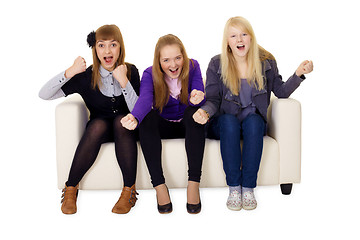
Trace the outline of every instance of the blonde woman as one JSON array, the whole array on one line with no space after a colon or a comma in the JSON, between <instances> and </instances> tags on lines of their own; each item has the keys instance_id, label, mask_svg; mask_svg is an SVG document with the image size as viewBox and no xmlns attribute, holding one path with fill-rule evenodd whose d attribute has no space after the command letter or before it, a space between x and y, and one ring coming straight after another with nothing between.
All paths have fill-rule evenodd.
<instances>
[{"instance_id":1,"label":"blonde woman","mask_svg":"<svg viewBox=\"0 0 360 240\"><path fill-rule=\"evenodd\" d=\"M47 82L40 91L39 96L43 99L48 100L55 99L77 93L81 95L90 113L90 118L75 153L67 181L64 189L61 209L64 214L74 214L77 210L76 204L79 182L95 161L102 143L111 141L115 141L115 151L118 163L122 171L124 186L120 197L111 212L122 214L129 212L137 200L135 186L137 158L136 134L124 128L119 120L132 110L137 100L140 86L139 76L137 68L133 65L125 62L125 50L122 36L119 28L115 25L105 25L88 35L87 42L92 49L93 65L87 68L85 60L81 57L76 58L73 65Z\"/></svg>"},{"instance_id":2,"label":"blonde woman","mask_svg":"<svg viewBox=\"0 0 360 240\"><path fill-rule=\"evenodd\" d=\"M226 179L229 189L229 195L226 205L231 210L251 210L256 208L257 204L254 193L263 147L263 137L266 131L267 115L271 91L279 98L288 98L305 78L304 74L312 72L313 66L311 61L303 61L295 72L285 83L278 72L277 65L274 57L258 45L252 27L248 21L242 17L233 17L228 20L225 26L223 38L222 53L212 58L207 69L206 90L206 102L193 116L196 122L204 124L210 119L208 134L210 138L220 139L220 145ZM243 138L243 147L241 152L240 143Z\"/></svg>"},{"instance_id":3,"label":"blonde woman","mask_svg":"<svg viewBox=\"0 0 360 240\"><path fill-rule=\"evenodd\" d=\"M123 126L129 129L135 129L139 124L139 131L141 147L150 173L153 186L156 190L158 205L158 211L161 213L170 213L172 210L172 205L167 187L166 187L161 164L161 139L178 138L185 138L185 145L188 161L187 212L194 214L199 213L201 209L201 205L199 193L199 186L205 140L204 126L195 122L192 116L204 102L204 87L199 64L195 59L188 59L184 46L179 38L171 34L159 38L155 49L153 65L144 71L141 82L139 99L132 112L122 119Z\"/></svg>"}]
</instances>

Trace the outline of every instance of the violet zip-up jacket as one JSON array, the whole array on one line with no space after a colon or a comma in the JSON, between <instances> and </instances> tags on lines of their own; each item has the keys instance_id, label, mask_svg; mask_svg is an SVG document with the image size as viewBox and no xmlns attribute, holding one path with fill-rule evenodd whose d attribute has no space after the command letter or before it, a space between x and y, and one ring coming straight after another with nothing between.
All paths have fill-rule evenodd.
<instances>
[{"instance_id":1,"label":"violet zip-up jacket","mask_svg":"<svg viewBox=\"0 0 360 240\"><path fill-rule=\"evenodd\" d=\"M162 112L161 112L160 116L168 120L177 120L182 119L185 110L187 106L201 106L205 103L205 99L200 103L196 105L192 104L189 100L191 91L194 89L204 92L204 86L200 68L199 64L196 60L192 59L189 62L189 81L188 90L189 94L188 99L188 105L179 102L181 101L170 96L169 97L169 101L164 107ZM140 94L138 99L131 114L138 120L138 126L144 118L151 110L153 107L155 110L154 101L154 87L152 75L152 67L148 67L144 72L140 84Z\"/></svg>"},{"instance_id":2,"label":"violet zip-up jacket","mask_svg":"<svg viewBox=\"0 0 360 240\"><path fill-rule=\"evenodd\" d=\"M237 116L241 110L241 105L239 96L233 95L230 90L224 84L221 75L221 70L220 55L217 55L212 58L209 64L206 75L206 85L205 89L206 95L206 103L201 108L207 112L210 117L222 114L232 114ZM275 58L271 57L262 60L262 68L265 84L264 89L262 90L252 89L252 101L255 105L257 110L267 123L267 111L270 103L271 91L279 98L288 98L296 89L305 78L303 74L300 78L294 73L286 82L282 81L281 75L279 75Z\"/></svg>"}]
</instances>

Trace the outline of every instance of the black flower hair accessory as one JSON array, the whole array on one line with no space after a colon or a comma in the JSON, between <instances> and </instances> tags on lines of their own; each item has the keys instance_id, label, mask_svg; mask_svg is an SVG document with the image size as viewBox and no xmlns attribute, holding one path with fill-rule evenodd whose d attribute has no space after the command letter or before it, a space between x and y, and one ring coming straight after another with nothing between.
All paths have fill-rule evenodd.
<instances>
[{"instance_id":1,"label":"black flower hair accessory","mask_svg":"<svg viewBox=\"0 0 360 240\"><path fill-rule=\"evenodd\" d=\"M87 42L90 48L93 48L95 46L96 40L95 35L97 34L93 31L89 33L87 37Z\"/></svg>"}]
</instances>

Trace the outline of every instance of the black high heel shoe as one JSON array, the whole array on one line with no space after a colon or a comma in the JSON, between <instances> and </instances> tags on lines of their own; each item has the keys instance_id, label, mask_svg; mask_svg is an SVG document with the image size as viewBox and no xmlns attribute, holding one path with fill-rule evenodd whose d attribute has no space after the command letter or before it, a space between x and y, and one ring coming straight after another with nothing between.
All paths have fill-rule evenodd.
<instances>
[{"instance_id":1,"label":"black high heel shoe","mask_svg":"<svg viewBox=\"0 0 360 240\"><path fill-rule=\"evenodd\" d=\"M159 204L157 205L158 211L161 214L168 214L172 212L172 204L170 201L170 203L163 205L159 205Z\"/></svg>"},{"instance_id":2,"label":"black high heel shoe","mask_svg":"<svg viewBox=\"0 0 360 240\"><path fill-rule=\"evenodd\" d=\"M201 202L200 195L200 191L198 187L197 191L198 189L199 193L198 191L199 197L199 203L195 204L186 203L188 204L186 204L187 212L190 214L196 214L200 213L201 209ZM187 194L191 194L189 192L190 180L188 186Z\"/></svg>"},{"instance_id":3,"label":"black high heel shoe","mask_svg":"<svg viewBox=\"0 0 360 240\"><path fill-rule=\"evenodd\" d=\"M196 214L200 213L201 209L201 201L197 204L190 204L188 203L186 204L187 212L191 214Z\"/></svg>"},{"instance_id":4,"label":"black high heel shoe","mask_svg":"<svg viewBox=\"0 0 360 240\"><path fill-rule=\"evenodd\" d=\"M173 208L172 207L172 203L170 199L170 203L164 204L166 205L161 205L157 204L158 212L161 214L168 214L172 212ZM169 191L166 185L165 185L169 196L169 200L170 198Z\"/></svg>"}]
</instances>

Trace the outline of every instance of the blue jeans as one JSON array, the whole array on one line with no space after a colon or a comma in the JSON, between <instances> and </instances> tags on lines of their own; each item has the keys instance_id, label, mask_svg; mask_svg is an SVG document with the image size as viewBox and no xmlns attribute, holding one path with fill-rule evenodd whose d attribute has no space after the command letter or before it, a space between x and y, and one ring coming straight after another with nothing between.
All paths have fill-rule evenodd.
<instances>
[{"instance_id":1,"label":"blue jeans","mask_svg":"<svg viewBox=\"0 0 360 240\"><path fill-rule=\"evenodd\" d=\"M263 145L263 137L265 133L266 123L260 115L256 114L252 114L248 116L241 122L239 121L237 117L231 114L224 114L217 117L210 122L209 131L209 137L211 138L220 139L220 148L223 161L223 166L226 176L226 181L229 186L241 186L249 188L255 188L256 186L257 176L261 160ZM240 141L243 138L243 146L241 152Z\"/></svg>"}]
</instances>

